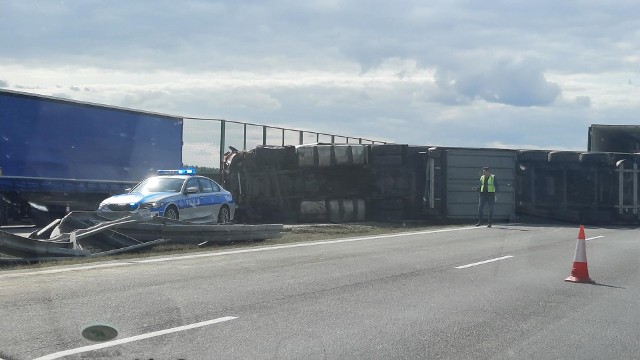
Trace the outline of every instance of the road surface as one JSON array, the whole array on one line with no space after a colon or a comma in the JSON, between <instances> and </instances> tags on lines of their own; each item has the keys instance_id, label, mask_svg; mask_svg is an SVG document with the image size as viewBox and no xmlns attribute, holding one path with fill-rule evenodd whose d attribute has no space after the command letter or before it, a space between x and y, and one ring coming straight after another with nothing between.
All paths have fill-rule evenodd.
<instances>
[{"instance_id":1,"label":"road surface","mask_svg":"<svg viewBox=\"0 0 640 360\"><path fill-rule=\"evenodd\" d=\"M417 232L212 252L41 269L0 271L0 359L82 359L93 358L164 359L634 359L640 357L640 279L638 272L640 253L640 232L633 228L586 228L588 268L595 285L563 282L571 270L579 228L570 226L514 225L488 227L454 227ZM81 337L82 330L91 325L106 325L116 329L119 335L111 341L94 342Z\"/></svg>"}]
</instances>

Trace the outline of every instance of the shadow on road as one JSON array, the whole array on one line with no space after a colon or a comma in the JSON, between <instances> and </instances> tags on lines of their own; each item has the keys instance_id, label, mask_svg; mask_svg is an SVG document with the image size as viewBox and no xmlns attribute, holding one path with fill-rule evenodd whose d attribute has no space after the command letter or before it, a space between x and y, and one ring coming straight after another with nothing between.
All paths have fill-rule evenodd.
<instances>
[{"instance_id":1,"label":"shadow on road","mask_svg":"<svg viewBox=\"0 0 640 360\"><path fill-rule=\"evenodd\" d=\"M591 285L607 287L619 289L626 289L625 287L621 287L612 285L603 284L595 282L592 284Z\"/></svg>"},{"instance_id":2,"label":"shadow on road","mask_svg":"<svg viewBox=\"0 0 640 360\"><path fill-rule=\"evenodd\" d=\"M529 229L523 229L513 228L506 226L495 226L492 228L498 229L505 230L516 231L525 232L532 231Z\"/></svg>"}]
</instances>

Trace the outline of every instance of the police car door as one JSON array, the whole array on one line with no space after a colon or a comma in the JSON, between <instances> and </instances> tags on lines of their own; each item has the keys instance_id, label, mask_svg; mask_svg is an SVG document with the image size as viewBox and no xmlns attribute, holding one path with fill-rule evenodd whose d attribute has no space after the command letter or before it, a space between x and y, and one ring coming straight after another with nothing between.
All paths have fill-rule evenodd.
<instances>
[{"instance_id":1,"label":"police car door","mask_svg":"<svg viewBox=\"0 0 640 360\"><path fill-rule=\"evenodd\" d=\"M220 199L217 195L220 189L214 182L208 179L204 178L198 178L203 197L204 207L203 205L204 216L209 217L213 219L217 219L218 210L220 206Z\"/></svg>"},{"instance_id":2,"label":"police car door","mask_svg":"<svg viewBox=\"0 0 640 360\"><path fill-rule=\"evenodd\" d=\"M181 214L181 219L192 219L202 217L201 199L202 195L199 184L197 178L191 178L187 181L186 190L186 197L183 201L184 203L180 210Z\"/></svg>"}]
</instances>

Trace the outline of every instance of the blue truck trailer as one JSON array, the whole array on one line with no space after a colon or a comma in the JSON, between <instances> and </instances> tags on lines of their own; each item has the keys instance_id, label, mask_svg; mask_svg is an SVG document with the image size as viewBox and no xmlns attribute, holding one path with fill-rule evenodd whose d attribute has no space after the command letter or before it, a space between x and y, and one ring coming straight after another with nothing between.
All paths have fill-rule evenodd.
<instances>
[{"instance_id":1,"label":"blue truck trailer","mask_svg":"<svg viewBox=\"0 0 640 360\"><path fill-rule=\"evenodd\" d=\"M7 90L0 90L0 225L16 220L23 221L28 219L37 224L42 224L63 216L67 211L86 210L95 210L101 200L116 193L122 192L159 169L169 169L182 167L182 151L183 119L179 117L75 101Z\"/></svg>"}]
</instances>

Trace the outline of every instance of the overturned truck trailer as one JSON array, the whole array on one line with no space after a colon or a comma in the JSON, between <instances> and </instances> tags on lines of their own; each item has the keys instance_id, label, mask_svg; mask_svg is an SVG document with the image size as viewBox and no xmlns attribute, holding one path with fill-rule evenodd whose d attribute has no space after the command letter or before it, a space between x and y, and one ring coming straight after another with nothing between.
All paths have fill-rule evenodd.
<instances>
[{"instance_id":1,"label":"overturned truck trailer","mask_svg":"<svg viewBox=\"0 0 640 360\"><path fill-rule=\"evenodd\" d=\"M264 222L281 221L288 222L321 221L362 221L367 217L365 199L373 190L374 185L367 176L369 148L361 145L342 145L319 144L294 147L260 146L251 151L229 154L226 159L223 183L226 189L232 192L240 207L236 217L252 222Z\"/></svg>"},{"instance_id":2,"label":"overturned truck trailer","mask_svg":"<svg viewBox=\"0 0 640 360\"><path fill-rule=\"evenodd\" d=\"M334 222L419 220L453 222L472 222L477 218L478 194L473 188L478 186L482 166L489 166L498 179L500 187L494 211L495 221L510 221L522 216L529 216L589 224L635 224L640 222L640 154L631 152L524 150L415 146L393 144L377 145L345 144L310 144L290 147L261 146L250 151L227 153L224 172L224 187L233 192L240 206L238 216L249 222ZM602 139L614 132L596 133L601 144L614 144L616 139ZM635 142L629 140L623 150L633 150Z\"/></svg>"},{"instance_id":3,"label":"overturned truck trailer","mask_svg":"<svg viewBox=\"0 0 640 360\"><path fill-rule=\"evenodd\" d=\"M537 150L520 150L518 154L517 183L517 213L567 221L600 224L625 223L636 223L640 221L640 195L638 189L638 179L640 154L617 152L588 152Z\"/></svg>"},{"instance_id":4,"label":"overturned truck trailer","mask_svg":"<svg viewBox=\"0 0 640 360\"><path fill-rule=\"evenodd\" d=\"M225 162L223 183L233 194L239 205L238 218L250 222L318 222L391 221L422 219L457 221L475 220L477 215L478 194L472 189L478 185L481 166L491 166L501 181L501 193L495 212L496 220L512 220L515 216L514 188L516 152L511 150L446 148L394 144L378 145L346 144L311 144L296 146L261 146L249 151L228 153Z\"/></svg>"}]
</instances>

